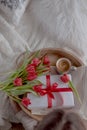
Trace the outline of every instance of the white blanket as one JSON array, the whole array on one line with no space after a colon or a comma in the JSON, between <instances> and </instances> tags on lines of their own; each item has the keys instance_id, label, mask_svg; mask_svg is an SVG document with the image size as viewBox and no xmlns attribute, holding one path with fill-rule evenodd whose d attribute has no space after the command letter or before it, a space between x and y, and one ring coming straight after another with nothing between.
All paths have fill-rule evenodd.
<instances>
[{"instance_id":1,"label":"white blanket","mask_svg":"<svg viewBox=\"0 0 87 130\"><path fill-rule=\"evenodd\" d=\"M87 20L85 11L87 7L87 5L86 7L87 2L84 0L83 4L81 1L77 3L77 0L72 1L74 2L59 0L60 1L61 2L57 2L58 0L53 0L55 1L49 0L31 0L28 6L26 11L20 21L19 25L15 27L8 23L2 18L4 16L0 16L0 64L0 68L3 64L4 65L3 67L4 69L7 63L7 60L10 60L10 58L15 60L16 57L25 50L25 46L26 46L32 50L38 49L46 47L64 48L73 52L73 53L86 60L87 55L86 51L87 45L87 38L86 34L87 30L86 23Z\"/></svg>"},{"instance_id":2,"label":"white blanket","mask_svg":"<svg viewBox=\"0 0 87 130\"><path fill-rule=\"evenodd\" d=\"M45 47L54 47L67 48L76 54L78 54L79 57L83 56L86 60L87 54L87 50L86 52L87 44L87 1L85 0L72 0L74 1L68 0L45 0L31 0L29 5L24 15L21 20L21 21L17 28L16 26L16 31L26 40L31 49L33 49L33 50Z\"/></svg>"}]
</instances>

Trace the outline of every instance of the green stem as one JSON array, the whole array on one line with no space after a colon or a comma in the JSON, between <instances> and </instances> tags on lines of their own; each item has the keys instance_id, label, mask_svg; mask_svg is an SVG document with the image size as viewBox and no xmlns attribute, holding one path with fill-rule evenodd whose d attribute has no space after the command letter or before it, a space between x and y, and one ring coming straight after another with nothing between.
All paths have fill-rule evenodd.
<instances>
[{"instance_id":1,"label":"green stem","mask_svg":"<svg viewBox=\"0 0 87 130\"><path fill-rule=\"evenodd\" d=\"M20 98L16 96L16 97L11 95L8 93L7 93L10 98L18 103L22 102L21 101L21 99Z\"/></svg>"},{"instance_id":2,"label":"green stem","mask_svg":"<svg viewBox=\"0 0 87 130\"><path fill-rule=\"evenodd\" d=\"M69 86L73 91L78 99L80 103L81 105L82 103L82 102L78 93L78 92L71 81L69 81Z\"/></svg>"}]
</instances>

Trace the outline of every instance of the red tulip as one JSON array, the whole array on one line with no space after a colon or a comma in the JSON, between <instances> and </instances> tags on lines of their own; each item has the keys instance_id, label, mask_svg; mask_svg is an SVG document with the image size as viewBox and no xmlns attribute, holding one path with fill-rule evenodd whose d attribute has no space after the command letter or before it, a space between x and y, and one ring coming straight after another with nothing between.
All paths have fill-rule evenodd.
<instances>
[{"instance_id":1,"label":"red tulip","mask_svg":"<svg viewBox=\"0 0 87 130\"><path fill-rule=\"evenodd\" d=\"M49 60L48 56L45 56L43 60L43 63L46 64L50 64L50 60Z\"/></svg>"},{"instance_id":2,"label":"red tulip","mask_svg":"<svg viewBox=\"0 0 87 130\"><path fill-rule=\"evenodd\" d=\"M36 79L37 78L37 74L35 73L33 74L28 74L27 79L31 81L32 80Z\"/></svg>"},{"instance_id":3,"label":"red tulip","mask_svg":"<svg viewBox=\"0 0 87 130\"><path fill-rule=\"evenodd\" d=\"M42 84L38 85L33 86L33 90L36 92L40 92L42 88Z\"/></svg>"},{"instance_id":4,"label":"red tulip","mask_svg":"<svg viewBox=\"0 0 87 130\"><path fill-rule=\"evenodd\" d=\"M30 103L31 105L30 99L29 99L26 97L25 96L22 100L21 104L22 102L22 106L23 104L26 108Z\"/></svg>"},{"instance_id":5,"label":"red tulip","mask_svg":"<svg viewBox=\"0 0 87 130\"><path fill-rule=\"evenodd\" d=\"M36 73L35 66L33 64L29 64L26 68L26 69L29 74L33 74Z\"/></svg>"},{"instance_id":6,"label":"red tulip","mask_svg":"<svg viewBox=\"0 0 87 130\"><path fill-rule=\"evenodd\" d=\"M41 63L41 59L40 61L39 58L35 58L32 60L32 64L36 67Z\"/></svg>"},{"instance_id":7,"label":"red tulip","mask_svg":"<svg viewBox=\"0 0 87 130\"><path fill-rule=\"evenodd\" d=\"M47 93L46 92L45 90L42 90L42 84L38 85L35 85L33 88L34 91L38 93L42 96L43 96Z\"/></svg>"},{"instance_id":8,"label":"red tulip","mask_svg":"<svg viewBox=\"0 0 87 130\"><path fill-rule=\"evenodd\" d=\"M22 78L16 78L13 82L14 85L17 86L22 86Z\"/></svg>"},{"instance_id":9,"label":"red tulip","mask_svg":"<svg viewBox=\"0 0 87 130\"><path fill-rule=\"evenodd\" d=\"M66 74L65 74L59 78L65 83L69 82L69 80L70 80L68 75Z\"/></svg>"}]
</instances>

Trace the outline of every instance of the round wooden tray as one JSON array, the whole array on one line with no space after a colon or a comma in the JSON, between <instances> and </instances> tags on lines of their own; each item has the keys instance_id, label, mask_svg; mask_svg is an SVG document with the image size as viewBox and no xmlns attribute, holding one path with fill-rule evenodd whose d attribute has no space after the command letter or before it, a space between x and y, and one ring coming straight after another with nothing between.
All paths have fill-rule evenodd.
<instances>
[{"instance_id":1,"label":"round wooden tray","mask_svg":"<svg viewBox=\"0 0 87 130\"><path fill-rule=\"evenodd\" d=\"M82 59L80 59L76 56L75 55L70 53L63 49L59 49L58 47L58 49L52 48L48 48L46 49L41 49L41 52L40 52L42 56L46 54L47 54L51 62L51 66L55 66L56 64L56 60L57 62L58 58L64 57L69 59L71 62L73 66L79 67L85 64L80 60ZM42 120L43 116L35 115L32 114L31 111L30 111L22 105L20 105L21 109L26 113L28 114L26 115L28 115L35 119L39 121Z\"/></svg>"}]
</instances>

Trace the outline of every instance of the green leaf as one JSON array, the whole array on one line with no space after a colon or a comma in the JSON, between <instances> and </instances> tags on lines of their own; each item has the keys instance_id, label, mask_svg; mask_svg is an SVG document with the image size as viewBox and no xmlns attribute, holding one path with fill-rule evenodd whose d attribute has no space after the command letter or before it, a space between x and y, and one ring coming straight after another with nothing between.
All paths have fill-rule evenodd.
<instances>
[{"instance_id":1,"label":"green leaf","mask_svg":"<svg viewBox=\"0 0 87 130\"><path fill-rule=\"evenodd\" d=\"M32 84L32 86L42 84L42 82L36 79L36 80L31 81L27 81L28 84Z\"/></svg>"},{"instance_id":2,"label":"green leaf","mask_svg":"<svg viewBox=\"0 0 87 130\"><path fill-rule=\"evenodd\" d=\"M25 85L21 86L16 86L12 88L6 90L6 91L10 91L21 90L19 91L26 89L31 89L32 87L32 85Z\"/></svg>"},{"instance_id":3,"label":"green leaf","mask_svg":"<svg viewBox=\"0 0 87 130\"><path fill-rule=\"evenodd\" d=\"M11 95L14 96L18 96L29 92L35 95L37 95L36 92L35 92L31 89L25 89L21 90L17 90L13 91L15 90L10 90Z\"/></svg>"},{"instance_id":4,"label":"green leaf","mask_svg":"<svg viewBox=\"0 0 87 130\"><path fill-rule=\"evenodd\" d=\"M13 85L9 85L5 86L1 89L4 91L8 89L10 89L14 87Z\"/></svg>"},{"instance_id":5,"label":"green leaf","mask_svg":"<svg viewBox=\"0 0 87 130\"><path fill-rule=\"evenodd\" d=\"M69 86L73 91L81 104L82 104L82 102L78 93L78 92L70 80L69 82Z\"/></svg>"}]
</instances>

